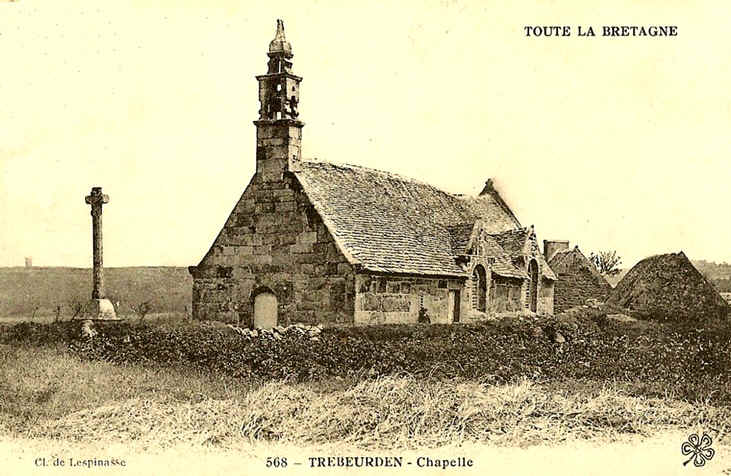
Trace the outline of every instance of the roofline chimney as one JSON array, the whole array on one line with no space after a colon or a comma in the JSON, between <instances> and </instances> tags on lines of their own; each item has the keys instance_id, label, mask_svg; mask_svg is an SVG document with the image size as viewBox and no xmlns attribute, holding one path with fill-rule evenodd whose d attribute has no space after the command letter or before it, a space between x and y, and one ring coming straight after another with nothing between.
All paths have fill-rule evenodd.
<instances>
[{"instance_id":1,"label":"roofline chimney","mask_svg":"<svg viewBox=\"0 0 731 476\"><path fill-rule=\"evenodd\" d=\"M569 249L569 240L543 240L544 250L544 255L546 262L549 262L553 256L557 253L561 251L565 251Z\"/></svg>"}]
</instances>

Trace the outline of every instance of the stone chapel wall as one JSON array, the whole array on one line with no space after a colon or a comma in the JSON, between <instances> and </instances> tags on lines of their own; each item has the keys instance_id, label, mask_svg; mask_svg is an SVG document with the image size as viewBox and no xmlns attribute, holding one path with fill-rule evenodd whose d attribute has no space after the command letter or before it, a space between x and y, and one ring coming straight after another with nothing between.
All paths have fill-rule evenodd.
<instances>
[{"instance_id":1,"label":"stone chapel wall","mask_svg":"<svg viewBox=\"0 0 731 476\"><path fill-rule=\"evenodd\" d=\"M280 181L262 181L257 174L247 188L209 252L199 266L190 268L194 277L193 292L193 318L221 320L247 326L252 324L254 294L262 290L270 291L277 297L280 326L297 322L328 325L352 322L355 302L354 271L336 245L332 236L293 175L287 173Z\"/></svg>"},{"instance_id":2,"label":"stone chapel wall","mask_svg":"<svg viewBox=\"0 0 731 476\"><path fill-rule=\"evenodd\" d=\"M468 298L463 291L464 280L398 276L377 276L359 273L356 277L355 324L418 323L420 309L424 309L431 323L450 323L450 290L455 297L455 290L460 296L460 321L462 321L464 304Z\"/></svg>"}]
</instances>

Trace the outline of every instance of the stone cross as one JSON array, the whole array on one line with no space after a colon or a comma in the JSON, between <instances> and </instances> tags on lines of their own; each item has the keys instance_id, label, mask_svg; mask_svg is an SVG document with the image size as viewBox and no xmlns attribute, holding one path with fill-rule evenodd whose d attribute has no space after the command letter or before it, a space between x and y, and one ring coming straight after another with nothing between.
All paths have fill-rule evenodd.
<instances>
[{"instance_id":1,"label":"stone cross","mask_svg":"<svg viewBox=\"0 0 731 476\"><path fill-rule=\"evenodd\" d=\"M93 284L92 299L104 299L103 260L102 229L102 206L109 202L109 196L102 193L101 187L93 187L89 196L85 196L86 203L91 205L93 244Z\"/></svg>"}]
</instances>

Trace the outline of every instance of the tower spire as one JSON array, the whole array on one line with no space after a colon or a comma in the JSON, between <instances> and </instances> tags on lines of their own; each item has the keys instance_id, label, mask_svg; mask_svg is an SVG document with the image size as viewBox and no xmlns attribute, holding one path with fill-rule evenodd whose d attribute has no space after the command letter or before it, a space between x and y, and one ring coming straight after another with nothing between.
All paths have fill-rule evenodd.
<instances>
[{"instance_id":1,"label":"tower spire","mask_svg":"<svg viewBox=\"0 0 731 476\"><path fill-rule=\"evenodd\" d=\"M256 76L259 83L259 97L260 101L259 120L296 119L299 114L297 108L299 101L299 84L302 78L292 74L292 60L293 56L291 44L286 40L283 21L278 18L277 27L274 39L270 42L267 56L269 57L267 75Z\"/></svg>"},{"instance_id":2,"label":"tower spire","mask_svg":"<svg viewBox=\"0 0 731 476\"><path fill-rule=\"evenodd\" d=\"M275 38L270 42L269 49L269 56L280 54L288 58L293 57L291 45L286 39L284 29L284 24L281 19L277 19L277 28Z\"/></svg>"},{"instance_id":3,"label":"tower spire","mask_svg":"<svg viewBox=\"0 0 731 476\"><path fill-rule=\"evenodd\" d=\"M285 36L283 20L278 19L274 40L269 43L267 73L256 77L259 83L259 119L253 122L257 127L257 173L263 181L281 180L284 172L298 170L301 152L300 145L302 128L305 124L299 120L299 94L301 77L292 74L292 48Z\"/></svg>"}]
</instances>

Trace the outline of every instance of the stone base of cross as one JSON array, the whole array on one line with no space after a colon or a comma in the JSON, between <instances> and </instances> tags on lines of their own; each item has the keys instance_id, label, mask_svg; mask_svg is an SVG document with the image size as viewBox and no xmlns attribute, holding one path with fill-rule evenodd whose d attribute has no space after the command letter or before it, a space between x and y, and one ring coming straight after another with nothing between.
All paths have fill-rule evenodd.
<instances>
[{"instance_id":1,"label":"stone base of cross","mask_svg":"<svg viewBox=\"0 0 731 476\"><path fill-rule=\"evenodd\" d=\"M85 306L82 313L82 319L87 320L120 320L117 316L112 302L108 299L104 298L92 298Z\"/></svg>"},{"instance_id":2,"label":"stone base of cross","mask_svg":"<svg viewBox=\"0 0 731 476\"><path fill-rule=\"evenodd\" d=\"M102 205L108 203L109 199L108 195L103 194L101 187L93 187L90 194L85 197L85 202L91 206L92 224L93 266L93 284L92 297L90 301L85 307L83 313L83 319L88 320L118 320L113 306L110 300L105 297L103 273L102 219Z\"/></svg>"}]
</instances>

